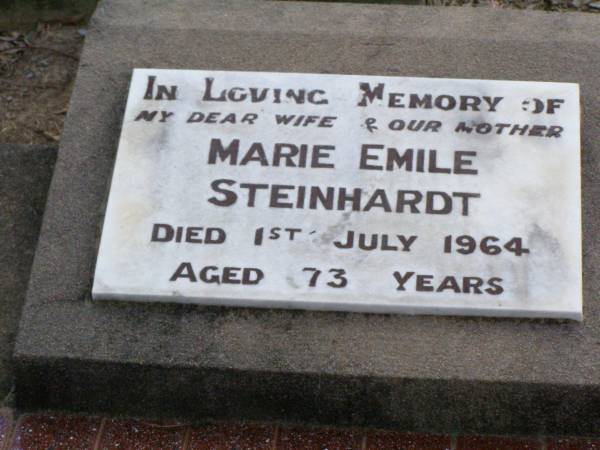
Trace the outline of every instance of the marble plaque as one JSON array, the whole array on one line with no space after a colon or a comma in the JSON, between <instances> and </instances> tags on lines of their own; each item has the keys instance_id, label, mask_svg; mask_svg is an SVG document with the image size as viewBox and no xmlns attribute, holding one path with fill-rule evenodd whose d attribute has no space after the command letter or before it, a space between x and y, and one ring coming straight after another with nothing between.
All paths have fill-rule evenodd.
<instances>
[{"instance_id":1,"label":"marble plaque","mask_svg":"<svg viewBox=\"0 0 600 450\"><path fill-rule=\"evenodd\" d=\"M391 313L535 317L582 319L580 159L580 113L578 84L541 82L412 78L379 76L137 69L133 73L101 239L92 293L95 300L125 300Z\"/></svg>"}]
</instances>

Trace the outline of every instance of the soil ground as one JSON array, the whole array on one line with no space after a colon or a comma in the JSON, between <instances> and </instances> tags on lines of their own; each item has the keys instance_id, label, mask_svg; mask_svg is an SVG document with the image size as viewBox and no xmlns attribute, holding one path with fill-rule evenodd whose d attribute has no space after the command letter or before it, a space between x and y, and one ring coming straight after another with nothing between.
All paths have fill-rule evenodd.
<instances>
[{"instance_id":1,"label":"soil ground","mask_svg":"<svg viewBox=\"0 0 600 450\"><path fill-rule=\"evenodd\" d=\"M37 30L23 33L17 31L10 33L0 33L0 143L40 144L57 143L59 139L79 61L79 57L84 38L85 31L75 26L47 25L39 25Z\"/></svg>"}]
</instances>

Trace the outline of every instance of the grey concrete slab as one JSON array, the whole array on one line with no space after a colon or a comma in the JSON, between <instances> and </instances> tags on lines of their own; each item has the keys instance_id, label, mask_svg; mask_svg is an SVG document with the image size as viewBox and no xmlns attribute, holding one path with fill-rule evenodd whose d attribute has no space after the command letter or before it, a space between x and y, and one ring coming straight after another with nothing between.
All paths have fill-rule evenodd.
<instances>
[{"instance_id":1,"label":"grey concrete slab","mask_svg":"<svg viewBox=\"0 0 600 450\"><path fill-rule=\"evenodd\" d=\"M512 433L594 434L600 430L600 308L599 289L600 131L600 42L596 38L597 20L593 15L510 11L282 2L184 0L135 2L124 0L102 1L92 22L67 119L36 256L16 350L18 403L23 407L54 407L142 414L300 420L312 422L371 425L413 430ZM133 67L282 71L580 82L583 102L583 146L584 322L377 315L122 303L93 303L90 298L94 264L130 75Z\"/></svg>"},{"instance_id":2,"label":"grey concrete slab","mask_svg":"<svg viewBox=\"0 0 600 450\"><path fill-rule=\"evenodd\" d=\"M0 335L0 399L6 396L12 385L12 354L19 321L37 241L46 199L47 191L53 171L57 151L56 147L0 144L0 269Z\"/></svg>"}]
</instances>

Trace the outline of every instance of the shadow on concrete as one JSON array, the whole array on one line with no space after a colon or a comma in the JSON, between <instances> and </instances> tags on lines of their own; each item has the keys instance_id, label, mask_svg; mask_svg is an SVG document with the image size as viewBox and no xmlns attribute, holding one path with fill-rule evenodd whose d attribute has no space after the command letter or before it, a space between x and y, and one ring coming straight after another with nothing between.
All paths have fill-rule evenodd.
<instances>
[{"instance_id":1,"label":"shadow on concrete","mask_svg":"<svg viewBox=\"0 0 600 450\"><path fill-rule=\"evenodd\" d=\"M0 399L5 397L10 391L12 383L12 366L11 361L13 347L34 255L46 200L47 192L56 159L56 148L46 146L0 145L0 332Z\"/></svg>"}]
</instances>

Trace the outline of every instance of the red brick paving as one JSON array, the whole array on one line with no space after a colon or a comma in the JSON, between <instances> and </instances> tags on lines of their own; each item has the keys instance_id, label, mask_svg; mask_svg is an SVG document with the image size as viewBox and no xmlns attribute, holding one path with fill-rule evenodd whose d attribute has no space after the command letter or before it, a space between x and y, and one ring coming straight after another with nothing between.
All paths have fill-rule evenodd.
<instances>
[{"instance_id":1,"label":"red brick paving","mask_svg":"<svg viewBox=\"0 0 600 450\"><path fill-rule=\"evenodd\" d=\"M33 414L22 416L16 424L12 443L11 450L37 450L41 449L66 450L92 448L100 426L101 419L96 417L69 416L58 414Z\"/></svg>"},{"instance_id":2,"label":"red brick paving","mask_svg":"<svg viewBox=\"0 0 600 450\"><path fill-rule=\"evenodd\" d=\"M277 450L361 450L363 437L362 433L357 431L332 429L328 428L314 429L298 427L282 427L279 431L277 446Z\"/></svg>"},{"instance_id":3,"label":"red brick paving","mask_svg":"<svg viewBox=\"0 0 600 450\"><path fill-rule=\"evenodd\" d=\"M252 425L240 424L211 424L191 427L189 437L189 443L185 450L219 450L223 449L250 450L271 450L273 447L273 441L275 433L275 426L269 426Z\"/></svg>"},{"instance_id":4,"label":"red brick paving","mask_svg":"<svg viewBox=\"0 0 600 450\"><path fill-rule=\"evenodd\" d=\"M457 436L453 445L450 436L370 430L314 428L260 424L224 423L189 426L175 422L162 424L132 419L116 419L47 413L25 414L15 423L10 408L0 409L0 450L88 450L111 449L134 450L277 450L443 450L596 450L600 450L600 439L570 438L523 438L480 436Z\"/></svg>"},{"instance_id":5,"label":"red brick paving","mask_svg":"<svg viewBox=\"0 0 600 450\"><path fill-rule=\"evenodd\" d=\"M12 415L10 410L6 409L2 409L0 412L0 449L4 449L7 442L10 437L11 430L12 426Z\"/></svg>"},{"instance_id":6,"label":"red brick paving","mask_svg":"<svg viewBox=\"0 0 600 450\"><path fill-rule=\"evenodd\" d=\"M449 450L451 447L451 436L429 435L410 433L402 433L378 431L367 432L366 439L366 450L379 450L383 449L388 450Z\"/></svg>"},{"instance_id":7,"label":"red brick paving","mask_svg":"<svg viewBox=\"0 0 600 450\"><path fill-rule=\"evenodd\" d=\"M456 450L542 450L542 440L528 438L528 439L505 437L483 436L459 436L457 440Z\"/></svg>"},{"instance_id":8,"label":"red brick paving","mask_svg":"<svg viewBox=\"0 0 600 450\"><path fill-rule=\"evenodd\" d=\"M600 450L600 439L592 439L590 440L586 439L569 438L565 439L560 439L550 440L548 443L547 450Z\"/></svg>"},{"instance_id":9,"label":"red brick paving","mask_svg":"<svg viewBox=\"0 0 600 450\"><path fill-rule=\"evenodd\" d=\"M99 441L98 449L106 450L110 449L145 450L150 450L163 449L174 450L183 449L183 445L187 427L184 425L160 425L139 420L129 419L118 420L114 419L108 419L105 424L102 434Z\"/></svg>"}]
</instances>

